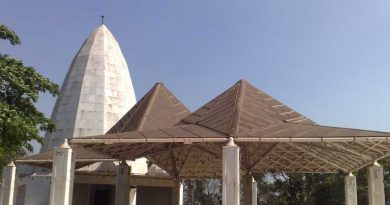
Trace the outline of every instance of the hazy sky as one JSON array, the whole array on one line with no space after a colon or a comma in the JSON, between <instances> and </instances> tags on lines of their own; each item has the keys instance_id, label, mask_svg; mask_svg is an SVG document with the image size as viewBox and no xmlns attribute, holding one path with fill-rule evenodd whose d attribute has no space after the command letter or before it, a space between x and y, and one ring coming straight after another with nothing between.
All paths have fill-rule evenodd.
<instances>
[{"instance_id":1,"label":"hazy sky","mask_svg":"<svg viewBox=\"0 0 390 205\"><path fill-rule=\"evenodd\" d=\"M17 32L22 40L22 46L13 47L4 41L0 41L0 53L8 53L23 60L25 64L33 66L40 72L61 85L73 57L89 34L100 24L100 15L104 13L106 25L116 37L129 66L136 93L138 99L158 81L165 83L183 103L193 111L241 79L245 79L264 91L320 124L355 128L390 131L390 0L284 0L266 0L241 1L223 0L198 0L194 1L178 0L54 1L15 1L7 0L0 3L0 23L8 26ZM55 100L48 96L43 96L38 105L40 109L49 115Z\"/></svg>"}]
</instances>

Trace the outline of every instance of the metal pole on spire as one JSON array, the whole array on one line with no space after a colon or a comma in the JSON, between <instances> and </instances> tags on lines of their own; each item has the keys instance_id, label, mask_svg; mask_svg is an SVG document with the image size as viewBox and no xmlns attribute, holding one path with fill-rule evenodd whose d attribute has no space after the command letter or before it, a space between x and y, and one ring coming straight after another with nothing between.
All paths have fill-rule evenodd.
<instances>
[{"instance_id":1,"label":"metal pole on spire","mask_svg":"<svg viewBox=\"0 0 390 205\"><path fill-rule=\"evenodd\" d=\"M105 16L103 15L101 15L101 24L104 24L104 20Z\"/></svg>"}]
</instances>

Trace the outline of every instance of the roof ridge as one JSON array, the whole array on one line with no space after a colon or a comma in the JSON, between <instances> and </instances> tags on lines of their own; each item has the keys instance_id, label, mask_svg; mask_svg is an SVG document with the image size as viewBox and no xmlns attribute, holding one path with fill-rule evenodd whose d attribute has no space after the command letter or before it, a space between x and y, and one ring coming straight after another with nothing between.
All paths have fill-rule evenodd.
<instances>
[{"instance_id":1,"label":"roof ridge","mask_svg":"<svg viewBox=\"0 0 390 205\"><path fill-rule=\"evenodd\" d=\"M142 116L141 121L140 119L139 123L136 128L137 130L141 129L144 124L145 121L147 116L150 111L151 106L154 102L158 93L159 90L162 85L163 84L157 83L155 83L154 87L152 89L153 93L151 93L151 97L150 100L149 100L145 110L144 109L144 114Z\"/></svg>"},{"instance_id":2,"label":"roof ridge","mask_svg":"<svg viewBox=\"0 0 390 205\"><path fill-rule=\"evenodd\" d=\"M230 122L229 131L229 136L236 136L237 134L237 130L240 114L242 103L244 89L245 85L245 81L243 80L241 80L236 83L237 84L238 84L237 92L235 97L236 97L234 104L233 111L232 109L232 114Z\"/></svg>"}]
</instances>

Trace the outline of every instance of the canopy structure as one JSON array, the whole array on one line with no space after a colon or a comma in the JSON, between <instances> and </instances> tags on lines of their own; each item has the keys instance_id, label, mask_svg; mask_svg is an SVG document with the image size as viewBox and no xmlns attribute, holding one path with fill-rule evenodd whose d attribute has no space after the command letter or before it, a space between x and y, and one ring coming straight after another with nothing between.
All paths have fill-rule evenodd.
<instances>
[{"instance_id":1,"label":"canopy structure","mask_svg":"<svg viewBox=\"0 0 390 205\"><path fill-rule=\"evenodd\" d=\"M389 133L334 127L321 126L278 101L242 79L230 88L173 126L119 133L111 133L99 136L76 138L71 140L71 144L118 159L135 159L141 157L146 157L172 175L178 178L220 178L222 171L222 147L231 136L240 148L240 165L241 173L248 173L272 171L278 171L296 173L322 173L349 172L357 170L377 160L390 154ZM164 119L163 115L154 118Z\"/></svg>"},{"instance_id":2,"label":"canopy structure","mask_svg":"<svg viewBox=\"0 0 390 205\"><path fill-rule=\"evenodd\" d=\"M184 105L161 83L156 83L135 106L131 109L107 132L107 135L113 134L115 135L119 133L133 131L142 131L148 129L165 128L173 125L178 122L186 116L190 114L189 110ZM84 149L75 147L73 151L75 152L75 165L76 169L89 165L96 162L113 161L116 159L111 156L103 153L98 153ZM15 160L15 163L19 163L28 164L45 168L51 169L53 161L53 150L24 157Z\"/></svg>"},{"instance_id":3,"label":"canopy structure","mask_svg":"<svg viewBox=\"0 0 390 205\"><path fill-rule=\"evenodd\" d=\"M79 148L75 148L74 150L75 156L75 167L76 169L95 163L95 162L114 161L111 157L100 154L87 150ZM48 169L51 169L52 167L53 160L54 156L54 152L51 150L44 152L24 157L15 160L15 163L23 164L27 164L31 165Z\"/></svg>"}]
</instances>

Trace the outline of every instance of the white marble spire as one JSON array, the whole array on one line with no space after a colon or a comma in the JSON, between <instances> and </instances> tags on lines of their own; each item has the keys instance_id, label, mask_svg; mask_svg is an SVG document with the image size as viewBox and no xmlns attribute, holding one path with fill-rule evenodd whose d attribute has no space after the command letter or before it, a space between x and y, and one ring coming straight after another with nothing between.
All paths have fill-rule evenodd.
<instances>
[{"instance_id":1,"label":"white marble spire","mask_svg":"<svg viewBox=\"0 0 390 205\"><path fill-rule=\"evenodd\" d=\"M122 53L118 43L112 34L105 25L101 25L92 33L84 43L77 54L74 58L63 83L51 117L56 124L56 129L53 133L46 132L44 140L44 144L41 149L42 152L62 144L66 138L94 135L105 134L136 102L134 91L127 64Z\"/></svg>"}]
</instances>

